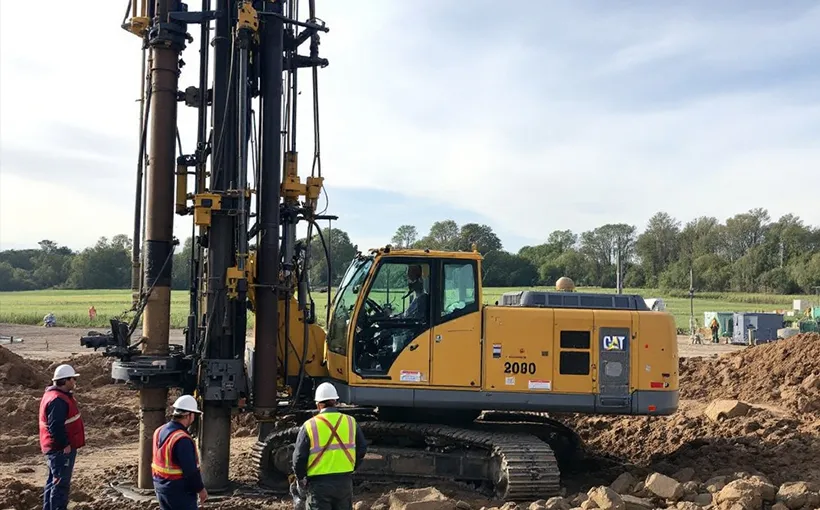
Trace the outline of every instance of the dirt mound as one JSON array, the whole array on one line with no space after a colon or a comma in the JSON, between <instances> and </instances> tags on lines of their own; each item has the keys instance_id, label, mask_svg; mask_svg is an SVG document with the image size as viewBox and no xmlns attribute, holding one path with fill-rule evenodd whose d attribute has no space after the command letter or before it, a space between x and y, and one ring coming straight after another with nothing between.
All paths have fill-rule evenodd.
<instances>
[{"instance_id":1,"label":"dirt mound","mask_svg":"<svg viewBox=\"0 0 820 510\"><path fill-rule=\"evenodd\" d=\"M0 383L12 386L22 386L28 388L45 388L50 382L48 374L44 367L44 362L40 362L32 360L27 360L14 353L0 345Z\"/></svg>"},{"instance_id":2,"label":"dirt mound","mask_svg":"<svg viewBox=\"0 0 820 510\"><path fill-rule=\"evenodd\" d=\"M0 508L4 509L21 510L28 510L42 507L42 502L41 496L42 488L31 484L11 477L2 477L0 480Z\"/></svg>"},{"instance_id":3,"label":"dirt mound","mask_svg":"<svg viewBox=\"0 0 820 510\"><path fill-rule=\"evenodd\" d=\"M820 334L810 333L750 348L714 359L700 358L683 358L680 363L681 387L681 398L706 401L718 398L729 398L755 402L773 403L801 413L820 413Z\"/></svg>"},{"instance_id":4,"label":"dirt mound","mask_svg":"<svg viewBox=\"0 0 820 510\"><path fill-rule=\"evenodd\" d=\"M87 443L91 446L132 438L139 433L138 408L138 393L120 385L111 384L110 371L110 361L98 355L84 355L53 363L25 359L0 346L0 407L4 412L0 414L0 462L10 462L27 456L40 454L38 434L38 415L40 402L44 389L50 384L50 375L59 363L70 363L80 375L77 388L74 393L86 426Z\"/></svg>"},{"instance_id":5,"label":"dirt mound","mask_svg":"<svg viewBox=\"0 0 820 510\"><path fill-rule=\"evenodd\" d=\"M78 387L85 389L96 389L113 383L110 373L112 361L112 358L106 358L98 354L90 354L73 357L59 363L53 363L47 368L50 373L60 364L65 363L70 364L80 376L78 380Z\"/></svg>"},{"instance_id":6,"label":"dirt mound","mask_svg":"<svg viewBox=\"0 0 820 510\"><path fill-rule=\"evenodd\" d=\"M716 423L695 411L662 418L639 418L593 417L578 418L572 424L581 436L592 453L617 458L626 463L671 474L683 468L692 468L704 480L720 471L745 471L762 473L777 483L799 479L820 481L820 466L810 470L820 456L820 440L815 426L802 424L799 420L781 418L766 410L752 409L749 415Z\"/></svg>"}]
</instances>

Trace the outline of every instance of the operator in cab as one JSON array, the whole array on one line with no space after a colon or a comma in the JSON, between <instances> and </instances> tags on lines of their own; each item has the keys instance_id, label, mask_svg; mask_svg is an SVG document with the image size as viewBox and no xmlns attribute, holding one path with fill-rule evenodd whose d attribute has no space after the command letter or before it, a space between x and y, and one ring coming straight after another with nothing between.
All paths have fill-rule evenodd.
<instances>
[{"instance_id":1,"label":"operator in cab","mask_svg":"<svg viewBox=\"0 0 820 510\"><path fill-rule=\"evenodd\" d=\"M153 451L152 476L160 510L197 510L197 495L200 503L204 503L208 496L201 476L199 456L194 442L188 431L196 416L202 414L198 409L196 399L190 395L182 395L174 402L172 420L155 430L152 443Z\"/></svg>"},{"instance_id":2,"label":"operator in cab","mask_svg":"<svg viewBox=\"0 0 820 510\"><path fill-rule=\"evenodd\" d=\"M336 407L339 397L335 388L330 382L323 382L316 388L315 401L319 412L303 424L297 436L292 462L301 495L306 496L306 510L352 510L353 491L352 474L360 464L366 453L366 442L363 432L353 417L339 412Z\"/></svg>"},{"instance_id":3,"label":"operator in cab","mask_svg":"<svg viewBox=\"0 0 820 510\"><path fill-rule=\"evenodd\" d=\"M422 270L420 265L410 265L407 270L408 288L408 296L412 295L413 299L401 317L406 318L425 319L428 310L429 296L424 290L424 283L422 277Z\"/></svg>"}]
</instances>

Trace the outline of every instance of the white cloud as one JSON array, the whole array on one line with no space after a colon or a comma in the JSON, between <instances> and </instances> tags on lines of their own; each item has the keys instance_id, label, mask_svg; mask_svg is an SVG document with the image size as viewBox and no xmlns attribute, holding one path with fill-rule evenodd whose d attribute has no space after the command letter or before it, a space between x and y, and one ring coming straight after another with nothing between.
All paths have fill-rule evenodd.
<instances>
[{"instance_id":1,"label":"white cloud","mask_svg":"<svg viewBox=\"0 0 820 510\"><path fill-rule=\"evenodd\" d=\"M386 2L318 3L319 16L330 26L319 50L331 63L319 72L323 170L331 197L347 188L367 188L432 199L449 208L458 208L491 218L493 227L536 242L555 229L585 230L613 221L643 225L654 212L663 209L684 221L704 214L724 218L757 206L768 207L773 218L791 211L811 224L820 225L820 209L810 200L795 200L772 183L807 183L820 165L820 109L816 106L819 74L805 57L820 51L820 7L797 13L795 3L772 14L750 10L740 13L651 4L622 11L588 10L573 4L533 4L516 12L475 11L460 4ZM0 19L0 170L2 174L0 246L33 244L46 236L79 249L101 236L131 231L137 148L140 40L118 28L126 2L103 2L94 10L64 10L59 2L44 3L37 32L56 35L73 26L71 38L30 38L30 26L17 22L27 11L22 3L3 3ZM299 145L302 172L310 168L312 122L309 72L301 73ZM195 110L181 106L181 137L187 153L195 141ZM198 56L196 42L187 50L180 88L197 83ZM366 247L387 241L397 225L386 219L380 231L363 233L352 241ZM29 203L63 203L68 196L72 205L59 214L44 213ZM176 235L182 239L190 233L190 218L175 217ZM359 208L333 212L349 219L371 213L363 203ZM196 39L198 27L188 27Z\"/></svg>"}]
</instances>

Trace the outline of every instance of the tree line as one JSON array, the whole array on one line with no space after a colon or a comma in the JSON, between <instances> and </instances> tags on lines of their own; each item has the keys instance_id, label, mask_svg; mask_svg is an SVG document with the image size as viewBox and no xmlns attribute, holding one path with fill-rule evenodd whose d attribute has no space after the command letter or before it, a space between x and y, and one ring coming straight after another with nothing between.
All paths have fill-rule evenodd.
<instances>
[{"instance_id":1,"label":"tree line","mask_svg":"<svg viewBox=\"0 0 820 510\"><path fill-rule=\"evenodd\" d=\"M621 223L609 224L577 234L569 230L557 230L550 233L542 244L523 247L516 252L505 250L500 239L488 225L469 223L461 225L450 219L435 222L426 235L420 236L416 227L410 224L399 226L391 240L392 246L469 251L474 243L483 256L483 285L490 287L513 287L554 284L560 276L569 276L579 285L615 288L619 262L623 286L637 288L688 289L690 268L693 272L695 290L779 293L812 293L820 284L820 228L804 224L801 218L788 214L772 222L767 210L758 208L734 216L722 222L713 217L699 217L684 224L664 212L655 213L640 235L636 226ZM123 234L109 239L102 236L94 246L76 252L51 240L40 241L38 249L0 251L0 292L57 288L80 289L130 289L131 259L131 239ZM344 230L326 228L321 231L330 256L330 284L337 287L358 249ZM309 278L313 288L327 287L328 266L321 239L315 231L309 244L310 256ZM176 250L173 261L172 288L180 290L188 288L192 239L188 238ZM299 242L307 248L308 243L303 239Z\"/></svg>"},{"instance_id":2,"label":"tree line","mask_svg":"<svg viewBox=\"0 0 820 510\"><path fill-rule=\"evenodd\" d=\"M621 269L622 286L636 288L689 289L691 269L696 290L775 293L784 294L813 293L820 284L820 228L805 224L799 217L788 214L773 222L765 208L755 208L722 221L714 217L702 216L683 224L665 212L659 212L650 218L641 234L635 225L612 223L578 234L568 230L557 230L550 233L543 244L523 247L515 253L504 250L501 241L489 226L470 223L459 226L453 219L435 222L423 238L414 225L400 225L392 239L394 246L451 250L469 250L474 242L484 257L484 286L501 286L553 285L560 276L570 276L578 285L616 288L619 264Z\"/></svg>"}]
</instances>

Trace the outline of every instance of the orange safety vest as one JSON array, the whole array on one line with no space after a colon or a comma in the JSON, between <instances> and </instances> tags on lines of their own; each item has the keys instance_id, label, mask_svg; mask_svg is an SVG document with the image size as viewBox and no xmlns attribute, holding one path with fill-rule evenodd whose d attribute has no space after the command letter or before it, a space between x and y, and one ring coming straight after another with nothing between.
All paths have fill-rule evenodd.
<instances>
[{"instance_id":1,"label":"orange safety vest","mask_svg":"<svg viewBox=\"0 0 820 510\"><path fill-rule=\"evenodd\" d=\"M159 446L159 435L164 426L156 429L153 436L153 457L151 466L152 470L152 476L163 479L170 480L178 480L183 478L183 472L181 468L173 459L172 450L177 441L186 437L194 441L189 434L183 429L178 429L170 433L163 444ZM199 451L195 448L198 469L200 466Z\"/></svg>"}]
</instances>

